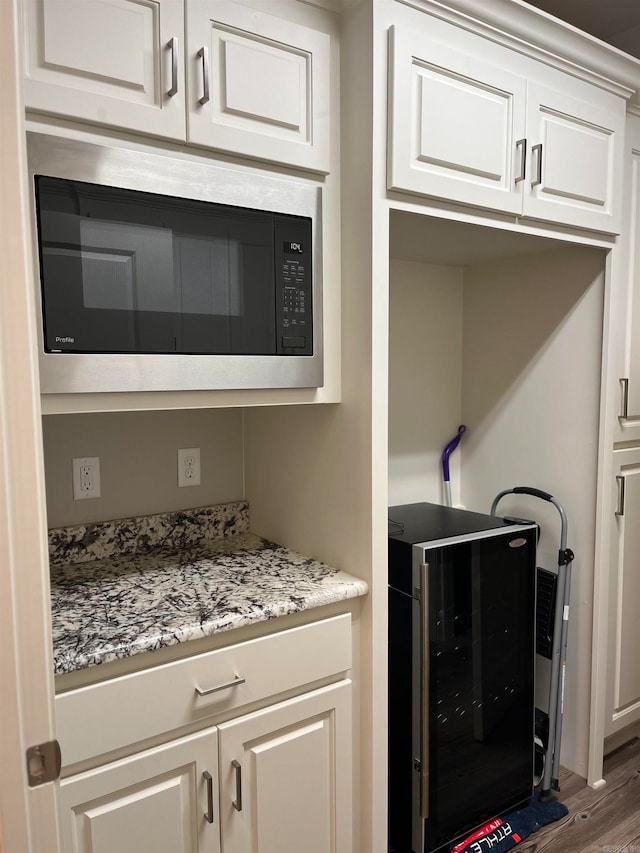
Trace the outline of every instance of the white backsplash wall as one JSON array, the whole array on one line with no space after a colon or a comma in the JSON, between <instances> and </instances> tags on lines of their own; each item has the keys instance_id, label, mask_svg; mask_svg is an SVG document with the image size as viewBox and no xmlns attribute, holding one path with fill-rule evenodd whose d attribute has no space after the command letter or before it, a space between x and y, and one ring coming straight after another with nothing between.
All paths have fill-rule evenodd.
<instances>
[{"instance_id":1,"label":"white backsplash wall","mask_svg":"<svg viewBox=\"0 0 640 853\"><path fill-rule=\"evenodd\" d=\"M196 410L59 415L43 416L43 429L48 527L54 527L183 509L244 499L243 438L243 411L238 409ZM96 457L100 458L101 498L75 501L73 497L72 457ZM201 486L177 487L177 449L199 447L201 452Z\"/></svg>"},{"instance_id":2,"label":"white backsplash wall","mask_svg":"<svg viewBox=\"0 0 640 853\"><path fill-rule=\"evenodd\" d=\"M422 501L444 503L440 459L441 451L455 434L461 422L463 268L392 259L390 264L389 375L389 506ZM457 504L459 490L459 467L460 449L451 458L452 499Z\"/></svg>"}]
</instances>

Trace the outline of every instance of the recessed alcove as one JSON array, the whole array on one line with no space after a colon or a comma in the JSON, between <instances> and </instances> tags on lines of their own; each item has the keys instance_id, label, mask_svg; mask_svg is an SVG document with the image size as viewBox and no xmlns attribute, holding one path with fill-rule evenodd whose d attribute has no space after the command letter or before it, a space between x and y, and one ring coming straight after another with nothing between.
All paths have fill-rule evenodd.
<instances>
[{"instance_id":1,"label":"recessed alcove","mask_svg":"<svg viewBox=\"0 0 640 853\"><path fill-rule=\"evenodd\" d=\"M468 429L451 460L453 503L478 512L488 512L496 493L523 484L553 493L568 509L570 545L575 551L572 618L570 622L567 714L570 719L563 746L570 766L588 727L588 704L577 699L589 692L602 334L605 299L605 251L585 245L392 210L390 220L389 293L389 505L426 501L444 504L440 454L461 423ZM500 512L537 520L542 526L538 565L556 568L560 529L558 513L552 505L532 498L507 498L501 503Z\"/></svg>"}]
</instances>

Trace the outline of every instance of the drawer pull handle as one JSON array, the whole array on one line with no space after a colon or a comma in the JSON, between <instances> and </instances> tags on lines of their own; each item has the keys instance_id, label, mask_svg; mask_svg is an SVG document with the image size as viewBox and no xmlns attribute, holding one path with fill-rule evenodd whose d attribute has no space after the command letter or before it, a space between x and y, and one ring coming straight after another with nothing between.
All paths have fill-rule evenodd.
<instances>
[{"instance_id":1,"label":"drawer pull handle","mask_svg":"<svg viewBox=\"0 0 640 853\"><path fill-rule=\"evenodd\" d=\"M526 167L527 139L521 139L516 141L516 148L521 150L521 170L519 175L515 179L516 184L520 182L525 180L526 171Z\"/></svg>"},{"instance_id":2,"label":"drawer pull handle","mask_svg":"<svg viewBox=\"0 0 640 853\"><path fill-rule=\"evenodd\" d=\"M536 179L531 182L531 188L538 186L542 183L543 153L543 146L541 142L531 147L532 156L536 152L538 153L537 160Z\"/></svg>"},{"instance_id":3,"label":"drawer pull handle","mask_svg":"<svg viewBox=\"0 0 640 853\"><path fill-rule=\"evenodd\" d=\"M626 483L625 476L616 476L616 478L618 493L617 507L615 513L616 517L624 517L625 511L625 489Z\"/></svg>"},{"instance_id":4,"label":"drawer pull handle","mask_svg":"<svg viewBox=\"0 0 640 853\"><path fill-rule=\"evenodd\" d=\"M232 801L232 805L238 812L242 811L242 769L240 763L234 759L231 763L235 771L236 791L236 799Z\"/></svg>"},{"instance_id":5,"label":"drawer pull handle","mask_svg":"<svg viewBox=\"0 0 640 853\"><path fill-rule=\"evenodd\" d=\"M621 412L619 416L620 418L624 419L628 418L629 402L629 378L620 378L619 382L620 382L622 394L621 405Z\"/></svg>"},{"instance_id":6,"label":"drawer pull handle","mask_svg":"<svg viewBox=\"0 0 640 853\"><path fill-rule=\"evenodd\" d=\"M210 99L209 90L209 63L208 50L206 46L202 46L197 53L197 56L202 59L202 69L203 91L203 95L198 99L198 103L202 105L206 104Z\"/></svg>"},{"instance_id":7,"label":"drawer pull handle","mask_svg":"<svg viewBox=\"0 0 640 853\"><path fill-rule=\"evenodd\" d=\"M178 90L178 58L177 54L178 48L178 42L176 37L172 37L167 44L167 48L171 51L171 85L166 94L169 98L175 96Z\"/></svg>"},{"instance_id":8,"label":"drawer pull handle","mask_svg":"<svg viewBox=\"0 0 640 853\"><path fill-rule=\"evenodd\" d=\"M234 680L202 691L199 687L195 687L195 693L201 697L207 696L220 691L239 686L245 683L246 679L243 677L235 676Z\"/></svg>"},{"instance_id":9,"label":"drawer pull handle","mask_svg":"<svg viewBox=\"0 0 640 853\"><path fill-rule=\"evenodd\" d=\"M212 775L207 771L203 771L203 777L206 781L207 791L207 803L208 807L206 812L204 814L205 819L210 823L214 822L213 790L213 782Z\"/></svg>"}]
</instances>

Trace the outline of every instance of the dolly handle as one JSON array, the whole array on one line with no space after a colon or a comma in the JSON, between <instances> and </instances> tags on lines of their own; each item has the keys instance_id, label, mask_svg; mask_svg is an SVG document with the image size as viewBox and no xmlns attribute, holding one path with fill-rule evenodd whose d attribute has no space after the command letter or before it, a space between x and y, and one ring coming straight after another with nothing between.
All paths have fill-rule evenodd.
<instances>
[{"instance_id":1,"label":"dolly handle","mask_svg":"<svg viewBox=\"0 0 640 853\"><path fill-rule=\"evenodd\" d=\"M510 491L515 494L525 494L536 497L549 502L553 501L553 496L548 493L538 489L530 487L515 487Z\"/></svg>"},{"instance_id":2,"label":"dolly handle","mask_svg":"<svg viewBox=\"0 0 640 853\"><path fill-rule=\"evenodd\" d=\"M531 487L520 486L502 491L493 499L490 511L491 516L496 514L498 504L503 497L510 494L522 494L532 496L549 502L553 504L559 512L561 524L560 561L566 564L572 560L574 556L572 552L567 552L567 530L568 524L565 510L558 500L550 494L541 490Z\"/></svg>"}]
</instances>

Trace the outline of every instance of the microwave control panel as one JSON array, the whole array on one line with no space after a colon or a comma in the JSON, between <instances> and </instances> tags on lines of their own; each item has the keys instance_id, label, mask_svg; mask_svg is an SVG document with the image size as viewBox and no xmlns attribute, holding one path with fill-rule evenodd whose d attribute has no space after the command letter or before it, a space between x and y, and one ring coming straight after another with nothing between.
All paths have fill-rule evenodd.
<instances>
[{"instance_id":1,"label":"microwave control panel","mask_svg":"<svg viewBox=\"0 0 640 853\"><path fill-rule=\"evenodd\" d=\"M277 317L277 332L276 353L284 355L313 355L312 304L312 243L311 220L306 218L277 215L275 219L274 235Z\"/></svg>"}]
</instances>

